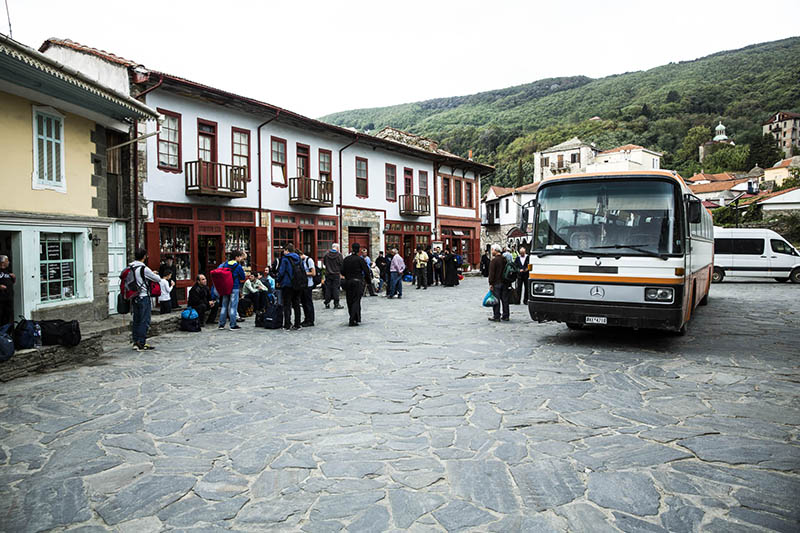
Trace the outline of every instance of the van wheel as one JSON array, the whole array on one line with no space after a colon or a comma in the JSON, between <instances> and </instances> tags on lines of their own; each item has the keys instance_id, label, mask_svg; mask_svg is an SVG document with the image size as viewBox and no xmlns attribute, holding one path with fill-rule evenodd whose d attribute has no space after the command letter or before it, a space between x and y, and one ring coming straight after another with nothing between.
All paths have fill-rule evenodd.
<instances>
[{"instance_id":1,"label":"van wheel","mask_svg":"<svg viewBox=\"0 0 800 533\"><path fill-rule=\"evenodd\" d=\"M567 322L566 325L570 330L582 330L583 328L583 324L571 322Z\"/></svg>"},{"instance_id":2,"label":"van wheel","mask_svg":"<svg viewBox=\"0 0 800 533\"><path fill-rule=\"evenodd\" d=\"M791 279L787 277L785 277L781 278L777 277L775 278L774 278L777 282L782 283L788 282Z\"/></svg>"},{"instance_id":3,"label":"van wheel","mask_svg":"<svg viewBox=\"0 0 800 533\"><path fill-rule=\"evenodd\" d=\"M794 283L800 283L800 268L796 268L791 272L790 276L790 280Z\"/></svg>"},{"instance_id":4,"label":"van wheel","mask_svg":"<svg viewBox=\"0 0 800 533\"><path fill-rule=\"evenodd\" d=\"M712 282L716 283L720 282L724 279L725 275L724 270L720 268L715 267L712 274Z\"/></svg>"}]
</instances>

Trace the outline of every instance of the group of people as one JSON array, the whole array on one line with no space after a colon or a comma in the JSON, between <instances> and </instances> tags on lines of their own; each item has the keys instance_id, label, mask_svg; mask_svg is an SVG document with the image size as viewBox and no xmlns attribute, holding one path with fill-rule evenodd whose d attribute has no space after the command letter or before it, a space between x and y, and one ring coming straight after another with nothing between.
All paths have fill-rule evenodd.
<instances>
[{"instance_id":1,"label":"group of people","mask_svg":"<svg viewBox=\"0 0 800 533\"><path fill-rule=\"evenodd\" d=\"M493 307L493 316L488 319L493 322L510 321L510 305L512 301L516 304L526 305L530 298L528 281L530 258L525 247L520 247L518 251L514 252L497 244L493 244L484 254L481 260L481 272L488 280L489 287L497 302ZM505 268L510 264L514 265L512 269Z\"/></svg>"}]
</instances>

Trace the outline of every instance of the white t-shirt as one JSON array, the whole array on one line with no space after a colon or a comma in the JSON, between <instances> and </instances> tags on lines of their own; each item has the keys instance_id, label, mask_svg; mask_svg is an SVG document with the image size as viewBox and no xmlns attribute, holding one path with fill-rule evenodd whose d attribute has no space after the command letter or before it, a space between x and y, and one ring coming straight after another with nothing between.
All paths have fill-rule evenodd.
<instances>
[{"instance_id":1,"label":"white t-shirt","mask_svg":"<svg viewBox=\"0 0 800 533\"><path fill-rule=\"evenodd\" d=\"M306 257L304 264L304 269L307 275L311 272L315 265L313 261L310 257ZM307 287L313 287L314 283L313 282L313 276L307 276Z\"/></svg>"},{"instance_id":2,"label":"white t-shirt","mask_svg":"<svg viewBox=\"0 0 800 533\"><path fill-rule=\"evenodd\" d=\"M169 281L162 278L159 283L160 285L161 293L158 298L158 302L170 301L170 293L171 289L169 285Z\"/></svg>"}]
</instances>

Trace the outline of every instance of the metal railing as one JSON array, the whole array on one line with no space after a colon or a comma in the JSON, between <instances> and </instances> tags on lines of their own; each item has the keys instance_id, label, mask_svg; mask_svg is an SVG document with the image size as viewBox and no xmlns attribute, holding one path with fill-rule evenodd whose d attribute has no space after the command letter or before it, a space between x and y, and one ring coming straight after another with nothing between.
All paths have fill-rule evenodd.
<instances>
[{"instance_id":1,"label":"metal railing","mask_svg":"<svg viewBox=\"0 0 800 533\"><path fill-rule=\"evenodd\" d=\"M290 205L301 205L321 207L333 207L333 181L313 179L304 177L297 177L289 179L289 201Z\"/></svg>"},{"instance_id":2,"label":"metal railing","mask_svg":"<svg viewBox=\"0 0 800 533\"><path fill-rule=\"evenodd\" d=\"M247 168L228 164L198 160L185 162L185 183L187 195L200 195L244 198L247 194Z\"/></svg>"}]
</instances>

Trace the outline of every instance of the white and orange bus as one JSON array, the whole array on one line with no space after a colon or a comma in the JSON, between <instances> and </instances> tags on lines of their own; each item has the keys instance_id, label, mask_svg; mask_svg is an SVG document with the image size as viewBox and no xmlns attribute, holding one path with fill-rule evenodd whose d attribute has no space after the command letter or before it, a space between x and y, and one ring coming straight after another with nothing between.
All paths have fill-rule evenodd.
<instances>
[{"instance_id":1,"label":"white and orange bus","mask_svg":"<svg viewBox=\"0 0 800 533\"><path fill-rule=\"evenodd\" d=\"M600 325L664 329L685 333L687 324L696 307L707 303L713 269L713 224L711 216L675 172L654 170L650 171L595 173L565 175L543 181L538 189L531 246L530 287L529 312L534 321L562 321L573 330L588 325Z\"/></svg>"}]
</instances>

